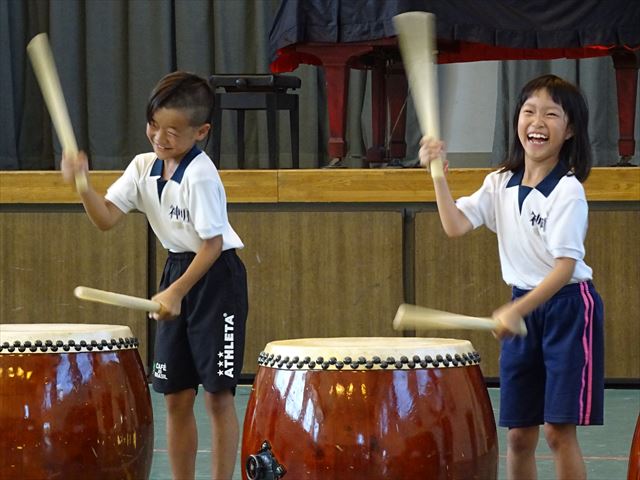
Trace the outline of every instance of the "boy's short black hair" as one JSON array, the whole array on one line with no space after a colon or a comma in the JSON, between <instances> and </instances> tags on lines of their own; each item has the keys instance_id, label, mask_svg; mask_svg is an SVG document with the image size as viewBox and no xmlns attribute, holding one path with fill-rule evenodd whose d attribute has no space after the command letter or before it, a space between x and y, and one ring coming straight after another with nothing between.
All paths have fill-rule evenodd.
<instances>
[{"instance_id":1,"label":"boy's short black hair","mask_svg":"<svg viewBox=\"0 0 640 480\"><path fill-rule=\"evenodd\" d=\"M161 108L170 108L184 110L189 119L190 125L196 127L210 122L214 99L213 91L207 80L195 74L181 71L175 71L165 76L157 83L150 96L147 106L146 114L147 122L151 122L156 111Z\"/></svg>"}]
</instances>

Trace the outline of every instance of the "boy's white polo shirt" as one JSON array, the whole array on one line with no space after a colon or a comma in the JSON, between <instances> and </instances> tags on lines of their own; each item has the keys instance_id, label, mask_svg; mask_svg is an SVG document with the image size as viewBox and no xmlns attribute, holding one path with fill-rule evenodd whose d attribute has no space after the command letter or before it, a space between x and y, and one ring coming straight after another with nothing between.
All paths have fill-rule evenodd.
<instances>
[{"instance_id":1,"label":"boy's white polo shirt","mask_svg":"<svg viewBox=\"0 0 640 480\"><path fill-rule=\"evenodd\" d=\"M210 158L195 147L182 159L171 179L166 182L161 178L163 163L153 152L137 155L131 162L121 177L109 188L105 197L125 213L136 209L146 214L148 221L163 247L173 252L198 252L203 240L222 235L224 251L233 248L243 248L243 243L228 221L226 195L218 172Z\"/></svg>"},{"instance_id":2,"label":"boy's white polo shirt","mask_svg":"<svg viewBox=\"0 0 640 480\"><path fill-rule=\"evenodd\" d=\"M588 206L582 185L560 161L541 183L532 189L521 185L523 172L492 172L486 177L481 188L470 196L458 199L456 205L476 228L484 224L497 234L503 279L509 285L528 290L535 288L552 270L556 258L567 257L577 260L570 284L592 279L592 269L584 263L584 243L588 222Z\"/></svg>"}]
</instances>

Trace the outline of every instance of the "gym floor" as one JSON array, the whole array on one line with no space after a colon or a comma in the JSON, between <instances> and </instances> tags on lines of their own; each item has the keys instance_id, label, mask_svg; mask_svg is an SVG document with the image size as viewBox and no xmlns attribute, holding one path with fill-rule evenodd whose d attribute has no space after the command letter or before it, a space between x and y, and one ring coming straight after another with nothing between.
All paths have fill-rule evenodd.
<instances>
[{"instance_id":1,"label":"gym floor","mask_svg":"<svg viewBox=\"0 0 640 480\"><path fill-rule=\"evenodd\" d=\"M606 389L605 394L605 426L579 427L579 436L590 480L622 480L627 478L627 470L631 443L640 406L640 389ZM155 444L151 475L151 480L171 480L171 474L166 447L165 426L165 408L162 396L152 391L151 395L154 410ZM200 427L196 480L210 479L210 433L207 427L208 421L203 406L201 394L196 398L196 416ZM540 442L537 454L539 480L554 480L554 473L552 457L541 432ZM238 386L236 397L236 407L241 424L244 416L251 389L249 385ZM505 479L506 429L498 427L499 452L499 480ZM499 409L499 390L495 388L488 388L496 419ZM243 466L239 453L233 480L240 480Z\"/></svg>"}]
</instances>

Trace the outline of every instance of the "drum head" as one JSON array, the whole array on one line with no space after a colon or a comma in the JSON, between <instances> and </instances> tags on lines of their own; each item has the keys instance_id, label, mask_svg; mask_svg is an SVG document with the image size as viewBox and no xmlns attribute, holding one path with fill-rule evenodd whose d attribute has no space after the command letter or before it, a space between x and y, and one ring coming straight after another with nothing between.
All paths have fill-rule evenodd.
<instances>
[{"instance_id":1,"label":"drum head","mask_svg":"<svg viewBox=\"0 0 640 480\"><path fill-rule=\"evenodd\" d=\"M352 369L363 368L367 369L390 368L432 368L446 366L460 366L479 363L480 357L468 340L441 338L403 337L337 337L333 338L306 338L269 342L257 360L260 365L276 368L297 368Z\"/></svg>"},{"instance_id":2,"label":"drum head","mask_svg":"<svg viewBox=\"0 0 640 480\"><path fill-rule=\"evenodd\" d=\"M128 326L95 324L2 324L0 328L0 353L17 353L28 352L32 353L53 351L68 352L73 352L120 348L132 348L137 347L138 343L137 339L133 337L131 330Z\"/></svg>"}]
</instances>

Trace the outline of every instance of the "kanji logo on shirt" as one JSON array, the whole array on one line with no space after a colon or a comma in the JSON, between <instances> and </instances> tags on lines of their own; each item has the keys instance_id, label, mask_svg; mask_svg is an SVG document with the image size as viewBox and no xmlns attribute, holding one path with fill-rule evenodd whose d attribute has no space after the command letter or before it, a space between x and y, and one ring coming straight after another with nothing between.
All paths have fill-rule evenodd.
<instances>
[{"instance_id":1,"label":"kanji logo on shirt","mask_svg":"<svg viewBox=\"0 0 640 480\"><path fill-rule=\"evenodd\" d=\"M190 214L188 208L181 208L176 205L171 205L169 208L169 216L171 220L179 220L185 222L190 222Z\"/></svg>"},{"instance_id":2,"label":"kanji logo on shirt","mask_svg":"<svg viewBox=\"0 0 640 480\"><path fill-rule=\"evenodd\" d=\"M536 213L532 211L531 210L530 216L530 220L532 227L539 226L540 230L545 231L546 229L546 225L547 219L545 216L544 218L540 216L541 215Z\"/></svg>"}]
</instances>

